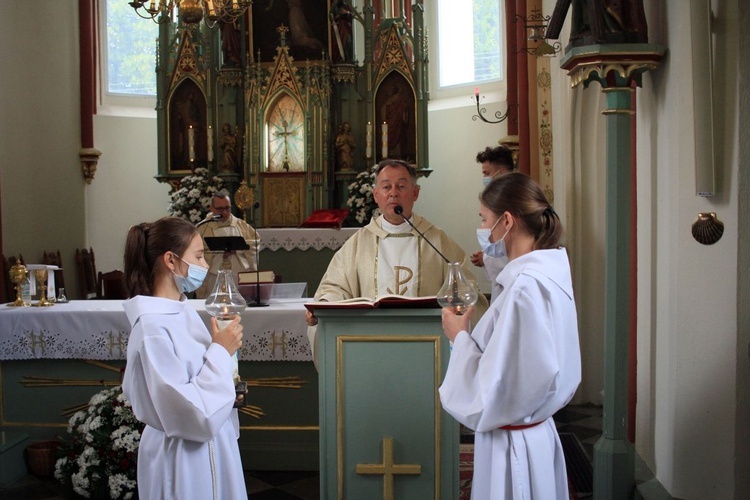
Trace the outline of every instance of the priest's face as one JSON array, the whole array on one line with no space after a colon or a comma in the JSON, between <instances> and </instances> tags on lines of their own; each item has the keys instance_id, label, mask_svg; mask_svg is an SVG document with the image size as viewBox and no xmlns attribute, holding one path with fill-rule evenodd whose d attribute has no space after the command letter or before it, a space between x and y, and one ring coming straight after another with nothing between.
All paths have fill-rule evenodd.
<instances>
[{"instance_id":1,"label":"priest's face","mask_svg":"<svg viewBox=\"0 0 750 500\"><path fill-rule=\"evenodd\" d=\"M396 225L403 223L404 219L393 211L396 206L401 206L403 209L403 216L407 218L411 218L413 206L418 198L419 192L419 187L414 181L406 168L396 165L390 165L383 168L378 175L376 179L376 185L373 191L373 197L385 218L390 223Z\"/></svg>"},{"instance_id":2,"label":"priest's face","mask_svg":"<svg viewBox=\"0 0 750 500\"><path fill-rule=\"evenodd\" d=\"M230 202L228 198L212 198L211 211L215 214L220 216L220 222L226 222L229 218L230 213L231 215L231 206Z\"/></svg>"}]
</instances>

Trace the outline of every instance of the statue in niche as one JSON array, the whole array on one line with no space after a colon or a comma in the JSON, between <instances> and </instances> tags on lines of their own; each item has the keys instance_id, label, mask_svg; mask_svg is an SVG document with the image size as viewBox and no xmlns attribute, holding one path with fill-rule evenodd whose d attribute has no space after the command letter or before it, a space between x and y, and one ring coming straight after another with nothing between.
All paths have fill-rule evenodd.
<instances>
[{"instance_id":1,"label":"statue in niche","mask_svg":"<svg viewBox=\"0 0 750 500\"><path fill-rule=\"evenodd\" d=\"M353 58L352 26L356 13L353 7L349 4L348 0L338 0L332 5L330 14L334 35L335 44L332 53L334 62L351 62Z\"/></svg>"},{"instance_id":2,"label":"statue in niche","mask_svg":"<svg viewBox=\"0 0 750 500\"><path fill-rule=\"evenodd\" d=\"M558 0L548 26L546 37L554 39L558 38L571 3L573 3L570 41L571 46L580 46L596 44L621 43L648 43L648 29L642 0Z\"/></svg>"},{"instance_id":3,"label":"statue in niche","mask_svg":"<svg viewBox=\"0 0 750 500\"><path fill-rule=\"evenodd\" d=\"M222 127L222 136L220 144L220 148L222 152L222 160L221 167L223 172L238 172L241 162L241 156L243 144L242 136L239 127L236 127L236 131L233 135L230 123L225 123Z\"/></svg>"},{"instance_id":4,"label":"statue in niche","mask_svg":"<svg viewBox=\"0 0 750 500\"><path fill-rule=\"evenodd\" d=\"M335 145L337 165L337 169L340 171L353 171L353 152L355 148L355 142L349 122L344 122L339 128L339 132L335 141Z\"/></svg>"},{"instance_id":5,"label":"statue in niche","mask_svg":"<svg viewBox=\"0 0 750 500\"><path fill-rule=\"evenodd\" d=\"M223 67L241 67L241 32L235 19L231 22L220 22L221 38L221 45L223 57Z\"/></svg>"},{"instance_id":6,"label":"statue in niche","mask_svg":"<svg viewBox=\"0 0 750 500\"><path fill-rule=\"evenodd\" d=\"M253 25L252 29L254 50L259 51L262 62L272 61L279 43L279 37L276 29L281 25L287 26L289 30L287 41L290 55L296 60L320 60L326 48L328 32L328 0L256 0L253 4Z\"/></svg>"},{"instance_id":7,"label":"statue in niche","mask_svg":"<svg viewBox=\"0 0 750 500\"><path fill-rule=\"evenodd\" d=\"M385 84L385 97L381 99L380 110L381 123L386 122L388 126L387 136L388 158L410 159L410 148L408 142L410 124L412 121L412 113L413 103L407 94L407 90L394 79Z\"/></svg>"},{"instance_id":8,"label":"statue in niche","mask_svg":"<svg viewBox=\"0 0 750 500\"><path fill-rule=\"evenodd\" d=\"M172 170L185 170L206 165L207 157L207 143L205 121L205 100L201 92L193 82L189 80L179 86L172 99L169 108L169 131L170 165ZM195 154L193 163L190 159L190 129L192 125L193 149Z\"/></svg>"}]
</instances>

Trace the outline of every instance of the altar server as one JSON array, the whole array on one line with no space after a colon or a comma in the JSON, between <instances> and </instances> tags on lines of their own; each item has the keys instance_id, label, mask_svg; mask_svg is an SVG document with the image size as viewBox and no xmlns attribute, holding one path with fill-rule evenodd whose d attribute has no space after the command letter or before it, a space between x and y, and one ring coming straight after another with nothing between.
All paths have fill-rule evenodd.
<instances>
[{"instance_id":1,"label":"altar server","mask_svg":"<svg viewBox=\"0 0 750 500\"><path fill-rule=\"evenodd\" d=\"M448 309L443 310L443 330L453 346L446 375L439 391L443 407L460 422L475 431L474 470L472 493L473 499L568 499L568 486L563 452L552 416L570 401L581 380L581 367L576 312L567 251L561 247L562 224L540 188L530 177L520 173L509 173L493 180L481 195L480 215L483 227L491 227L490 242L508 253L509 262L496 279L502 291L469 335L470 312L461 316Z\"/></svg>"},{"instance_id":2,"label":"altar server","mask_svg":"<svg viewBox=\"0 0 750 500\"><path fill-rule=\"evenodd\" d=\"M210 333L197 313L187 302L185 294L195 290L205 278L207 270L202 239L193 225L179 218L165 217L151 224L144 223L131 227L127 237L124 259L126 286L129 299L123 304L132 329L129 339L123 390L137 418L146 424L140 440L137 477L139 497L143 499L248 499L238 445L239 429L237 410L233 408L235 397L232 356L242 344L242 328L237 317L221 331L213 318Z\"/></svg>"}]
</instances>

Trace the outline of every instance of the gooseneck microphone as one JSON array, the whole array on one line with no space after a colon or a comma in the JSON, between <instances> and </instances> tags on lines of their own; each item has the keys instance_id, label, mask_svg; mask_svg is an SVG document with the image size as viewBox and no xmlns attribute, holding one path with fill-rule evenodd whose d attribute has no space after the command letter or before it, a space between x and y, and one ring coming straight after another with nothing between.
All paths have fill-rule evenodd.
<instances>
[{"instance_id":1,"label":"gooseneck microphone","mask_svg":"<svg viewBox=\"0 0 750 500\"><path fill-rule=\"evenodd\" d=\"M209 214L209 216L203 220L198 223L197 223L195 227L198 227L206 223L216 221L220 219L222 215L218 214Z\"/></svg>"},{"instance_id":2,"label":"gooseneck microphone","mask_svg":"<svg viewBox=\"0 0 750 500\"><path fill-rule=\"evenodd\" d=\"M412 222L403 215L403 207L397 204L394 208L394 213L401 216L407 224L413 228L439 255L443 258L445 262L449 264L451 263L425 236L422 232L417 229L412 223Z\"/></svg>"}]
</instances>

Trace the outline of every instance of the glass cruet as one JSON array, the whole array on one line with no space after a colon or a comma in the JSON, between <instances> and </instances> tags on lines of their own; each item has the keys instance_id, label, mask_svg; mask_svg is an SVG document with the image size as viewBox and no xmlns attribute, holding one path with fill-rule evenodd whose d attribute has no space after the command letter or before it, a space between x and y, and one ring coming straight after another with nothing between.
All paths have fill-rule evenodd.
<instances>
[{"instance_id":1,"label":"glass cruet","mask_svg":"<svg viewBox=\"0 0 750 500\"><path fill-rule=\"evenodd\" d=\"M478 297L478 293L475 285L465 277L460 263L450 263L448 266L448 271L445 282L437 294L436 298L441 307L454 309L457 314L462 314L470 307L476 304Z\"/></svg>"},{"instance_id":2,"label":"glass cruet","mask_svg":"<svg viewBox=\"0 0 750 500\"><path fill-rule=\"evenodd\" d=\"M232 321L235 316L239 316L246 308L246 302L240 293L234 280L231 270L219 270L214 288L210 295L206 298L205 305L206 311L212 316L216 317L218 325L220 329L224 328ZM235 353L234 358L235 367L234 374L235 385L240 381L238 370L238 353Z\"/></svg>"}]
</instances>

